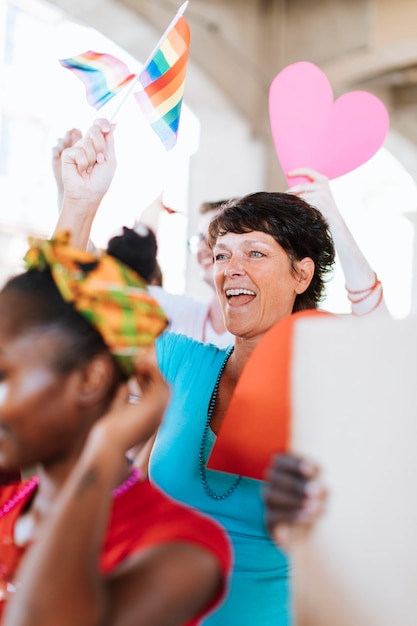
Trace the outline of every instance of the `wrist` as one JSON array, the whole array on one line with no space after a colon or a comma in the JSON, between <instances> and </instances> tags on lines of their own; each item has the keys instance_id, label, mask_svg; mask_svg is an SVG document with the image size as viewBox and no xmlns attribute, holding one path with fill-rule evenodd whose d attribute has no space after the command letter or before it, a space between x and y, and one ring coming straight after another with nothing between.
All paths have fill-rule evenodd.
<instances>
[{"instance_id":1,"label":"wrist","mask_svg":"<svg viewBox=\"0 0 417 626\"><path fill-rule=\"evenodd\" d=\"M62 202L63 206L71 207L71 211L85 217L92 215L94 216L100 205L103 195L101 194L96 194L85 197L81 196L73 195L69 192L64 191L62 195Z\"/></svg>"},{"instance_id":2,"label":"wrist","mask_svg":"<svg viewBox=\"0 0 417 626\"><path fill-rule=\"evenodd\" d=\"M83 475L93 469L100 474L112 488L118 484L126 472L127 463L128 463L125 451L119 450L112 440L107 437L106 430L99 427L94 426L89 434L77 463L79 472Z\"/></svg>"}]
</instances>

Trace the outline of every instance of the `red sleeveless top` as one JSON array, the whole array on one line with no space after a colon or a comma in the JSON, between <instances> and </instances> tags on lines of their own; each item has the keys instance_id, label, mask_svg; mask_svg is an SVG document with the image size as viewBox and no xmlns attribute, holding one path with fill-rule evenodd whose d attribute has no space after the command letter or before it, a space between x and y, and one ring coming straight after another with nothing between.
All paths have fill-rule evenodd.
<instances>
[{"instance_id":1,"label":"red sleeveless top","mask_svg":"<svg viewBox=\"0 0 417 626\"><path fill-rule=\"evenodd\" d=\"M227 588L227 581L231 568L232 553L230 543L225 532L217 522L171 499L147 480L137 483L130 489L115 499L113 505L100 559L100 567L103 574L108 574L129 556L153 545L169 542L180 541L192 542L212 553L217 560L224 578L224 584L218 596L208 608L185 626L196 626L205 615L218 605L223 598ZM21 558L24 553L24 549L15 545L13 540L15 523L30 496L30 492L0 518L0 624L6 597L9 591L14 592L13 578ZM20 492L27 485L26 481L18 484L0 487L0 509Z\"/></svg>"}]
</instances>

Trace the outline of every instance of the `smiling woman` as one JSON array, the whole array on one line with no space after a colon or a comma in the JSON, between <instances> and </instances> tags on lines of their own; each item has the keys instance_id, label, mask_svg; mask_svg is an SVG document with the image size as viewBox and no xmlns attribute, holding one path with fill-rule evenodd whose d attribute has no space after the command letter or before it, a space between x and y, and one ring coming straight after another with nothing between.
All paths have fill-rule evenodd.
<instances>
[{"instance_id":1,"label":"smiling woman","mask_svg":"<svg viewBox=\"0 0 417 626\"><path fill-rule=\"evenodd\" d=\"M207 469L206 462L241 374L254 348L273 324L297 311L317 307L324 293L325 278L333 267L335 250L327 224L320 212L295 195L283 193L256 193L229 203L221 208L210 224L208 242L213 249L215 281L227 328L236 337L231 349L220 350L211 345L200 344L185 337L165 333L156 341L157 354L161 369L173 389L172 399L157 435L150 459L150 477L173 497L210 514L225 526L234 546L235 562L229 595L221 607L203 623L212 626L225 626L236 622L241 626L266 625L283 626L291 623L288 556L272 541L266 528L262 482ZM278 498L281 520L289 522L304 516L309 507L306 484L314 476L305 474L301 460L293 458L279 466ZM175 480L174 468L181 462L182 482Z\"/></svg>"},{"instance_id":2,"label":"smiling woman","mask_svg":"<svg viewBox=\"0 0 417 626\"><path fill-rule=\"evenodd\" d=\"M213 249L215 260L215 274L219 276L223 273L235 275L232 269L227 272L233 258L233 242L239 242L241 261L251 261L250 267L256 268L261 259L276 265L275 272L281 267L280 273L287 276L293 284L293 306L282 314L288 314L307 309L315 308L324 297L324 279L333 267L335 252L333 241L321 212L310 206L303 200L291 194L259 192L244 197L228 204L209 224L209 242ZM274 274L274 268L265 266L265 270L258 273L265 275ZM218 287L220 297L223 290ZM246 237L236 238L238 234ZM229 253L223 252L229 248Z\"/></svg>"}]
</instances>

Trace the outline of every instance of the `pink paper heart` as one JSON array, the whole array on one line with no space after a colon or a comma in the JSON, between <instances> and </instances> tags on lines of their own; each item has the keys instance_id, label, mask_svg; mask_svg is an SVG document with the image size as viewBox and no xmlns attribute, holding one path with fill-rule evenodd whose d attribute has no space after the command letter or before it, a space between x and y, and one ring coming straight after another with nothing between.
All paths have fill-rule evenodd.
<instances>
[{"instance_id":1,"label":"pink paper heart","mask_svg":"<svg viewBox=\"0 0 417 626\"><path fill-rule=\"evenodd\" d=\"M307 62L298 62L285 67L271 83L269 94L269 111L271 128L276 151L284 174L290 186L305 180L304 178L288 177L288 173L297 168L309 167L332 179L351 171L364 163L372 157L384 143L389 127L389 116L386 108L382 101L374 95L365 91L353 91L345 94L334 101L332 88L325 74L314 64Z\"/></svg>"}]
</instances>

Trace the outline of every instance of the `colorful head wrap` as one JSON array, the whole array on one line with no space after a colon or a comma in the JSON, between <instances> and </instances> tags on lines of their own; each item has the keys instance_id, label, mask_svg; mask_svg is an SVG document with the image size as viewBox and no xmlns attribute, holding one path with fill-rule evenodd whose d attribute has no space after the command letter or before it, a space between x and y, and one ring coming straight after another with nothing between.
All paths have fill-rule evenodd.
<instances>
[{"instance_id":1,"label":"colorful head wrap","mask_svg":"<svg viewBox=\"0 0 417 626\"><path fill-rule=\"evenodd\" d=\"M48 240L29 238L30 247L24 259L28 269L40 269L49 268L55 283L64 300L73 304L74 308L86 318L98 331L111 352L118 360L129 376L133 371L133 358L137 353L139 347L152 345L159 334L166 328L168 321L157 301L150 296L145 281L134 271L122 262L103 252L95 254L70 246L70 232L63 232Z\"/></svg>"}]
</instances>

